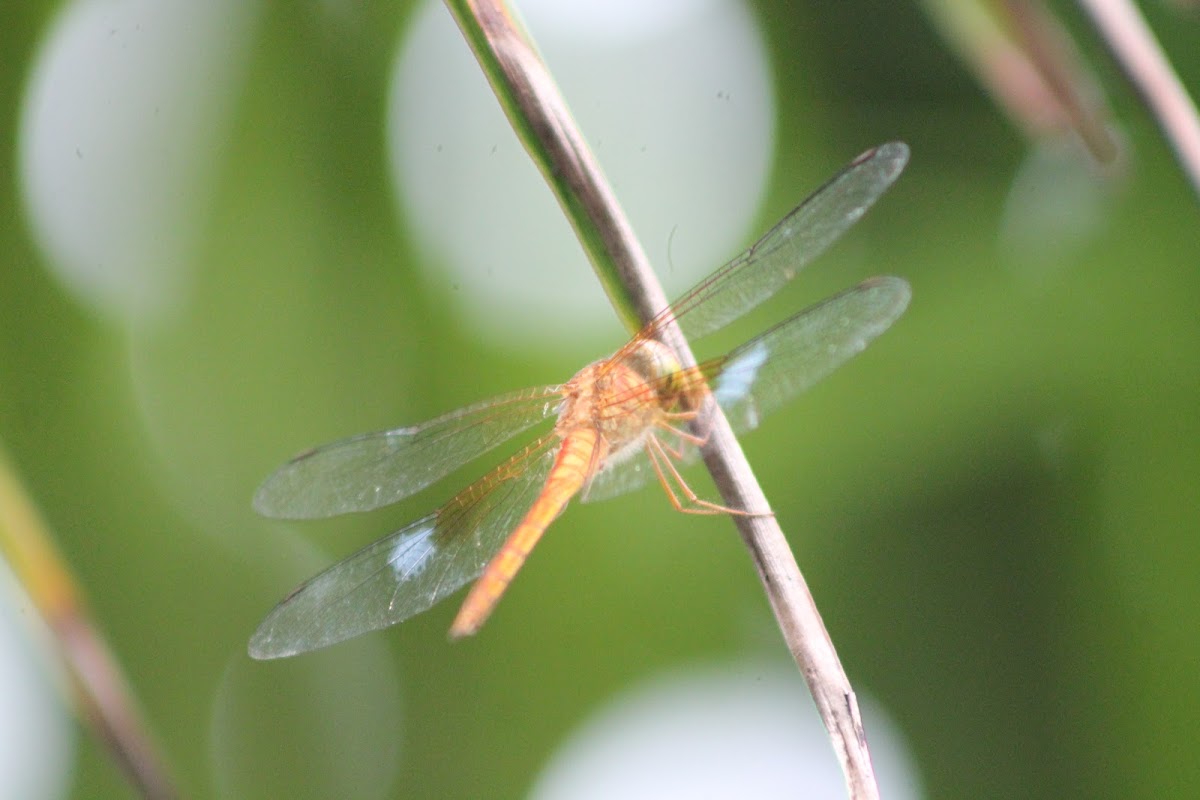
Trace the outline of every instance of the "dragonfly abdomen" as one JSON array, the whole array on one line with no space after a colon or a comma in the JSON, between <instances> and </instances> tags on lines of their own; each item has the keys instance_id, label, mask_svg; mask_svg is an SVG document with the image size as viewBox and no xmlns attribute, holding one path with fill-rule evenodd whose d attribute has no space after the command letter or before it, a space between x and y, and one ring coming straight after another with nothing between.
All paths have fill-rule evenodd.
<instances>
[{"instance_id":1,"label":"dragonfly abdomen","mask_svg":"<svg viewBox=\"0 0 1200 800\"><path fill-rule=\"evenodd\" d=\"M474 634L484 623L546 529L563 510L571 498L580 491L592 473L602 461L607 448L603 439L594 428L582 428L566 436L542 491L470 591L449 632L451 639Z\"/></svg>"}]
</instances>

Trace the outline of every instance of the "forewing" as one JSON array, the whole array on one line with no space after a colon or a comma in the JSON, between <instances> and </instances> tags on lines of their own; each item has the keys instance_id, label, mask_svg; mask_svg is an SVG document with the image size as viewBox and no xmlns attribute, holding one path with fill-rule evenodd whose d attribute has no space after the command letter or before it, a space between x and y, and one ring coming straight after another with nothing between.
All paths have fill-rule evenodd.
<instances>
[{"instance_id":1,"label":"forewing","mask_svg":"<svg viewBox=\"0 0 1200 800\"><path fill-rule=\"evenodd\" d=\"M803 311L739 347L726 356L701 365L700 369L735 432L741 433L757 428L764 416L815 384L862 350L889 327L904 311L912 294L907 283L896 277L873 278ZM584 494L584 502L610 498L642 486L656 479L656 474L643 450L625 461L600 470ZM690 463L698 454L694 445L684 441L674 441L671 433L663 433L664 440L681 452L680 464Z\"/></svg>"},{"instance_id":2,"label":"forewing","mask_svg":"<svg viewBox=\"0 0 1200 800\"><path fill-rule=\"evenodd\" d=\"M730 323L774 295L806 265L822 253L864 214L898 177L908 160L909 148L901 142L890 142L862 154L796 208L748 250L724 266L677 302L670 310L689 339L701 337Z\"/></svg>"},{"instance_id":3,"label":"forewing","mask_svg":"<svg viewBox=\"0 0 1200 800\"><path fill-rule=\"evenodd\" d=\"M420 425L354 436L300 454L271 474L255 493L254 506L259 513L269 517L292 519L318 518L358 511L367 511L396 502L432 484L472 460L558 411L562 387L548 386L508 394L440 416Z\"/></svg>"},{"instance_id":4,"label":"forewing","mask_svg":"<svg viewBox=\"0 0 1200 800\"><path fill-rule=\"evenodd\" d=\"M396 624L428 608L478 576L536 499L547 479L561 440L550 433L461 492L439 510L370 545L299 586L268 615L250 640L249 654L256 659L279 658L321 648L364 633Z\"/></svg>"}]
</instances>

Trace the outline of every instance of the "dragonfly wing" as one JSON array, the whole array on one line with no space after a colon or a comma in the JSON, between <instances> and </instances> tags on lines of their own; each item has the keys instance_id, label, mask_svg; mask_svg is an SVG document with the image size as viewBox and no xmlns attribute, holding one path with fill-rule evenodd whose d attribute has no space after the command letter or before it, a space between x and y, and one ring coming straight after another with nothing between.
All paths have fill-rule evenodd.
<instances>
[{"instance_id":1,"label":"dragonfly wing","mask_svg":"<svg viewBox=\"0 0 1200 800\"><path fill-rule=\"evenodd\" d=\"M790 281L808 263L822 253L864 214L898 177L909 157L908 147L900 142L890 142L862 154L802 203L747 251L724 266L677 302L671 311L688 338L697 338L719 329L768 299Z\"/></svg>"},{"instance_id":2,"label":"dragonfly wing","mask_svg":"<svg viewBox=\"0 0 1200 800\"><path fill-rule=\"evenodd\" d=\"M862 350L889 327L906 310L911 294L910 286L900 278L885 277L871 279L803 311L736 349L718 362L710 383L714 396L736 432L754 430L765 415L818 382Z\"/></svg>"},{"instance_id":3,"label":"dragonfly wing","mask_svg":"<svg viewBox=\"0 0 1200 800\"><path fill-rule=\"evenodd\" d=\"M736 433L756 429L764 416L815 384L858 353L883 332L903 313L912 294L907 283L897 277L873 278L801 312L741 346L724 357L700 365L714 395ZM595 477L581 498L586 502L611 498L657 480L657 475L643 450L627 460L604 468ZM682 454L675 462L683 466L695 460L699 451L687 441L673 442L668 432L664 440Z\"/></svg>"},{"instance_id":4,"label":"dragonfly wing","mask_svg":"<svg viewBox=\"0 0 1200 800\"><path fill-rule=\"evenodd\" d=\"M274 518L307 519L375 509L396 502L428 486L520 432L556 413L561 399L561 386L547 386L508 394L440 416L421 425L354 436L300 454L271 474L255 493L254 506L259 513Z\"/></svg>"},{"instance_id":5,"label":"dragonfly wing","mask_svg":"<svg viewBox=\"0 0 1200 800\"><path fill-rule=\"evenodd\" d=\"M625 460L615 464L606 465L596 473L580 495L581 502L592 502L609 499L632 491L657 480L657 475L644 449L640 449ZM689 462L694 459L694 454L690 454Z\"/></svg>"},{"instance_id":6,"label":"dragonfly wing","mask_svg":"<svg viewBox=\"0 0 1200 800\"><path fill-rule=\"evenodd\" d=\"M256 659L279 658L321 648L367 632L388 627L425 610L480 575L541 492L561 441L551 433L463 490L442 508L357 552L299 586L268 615L250 640L249 654Z\"/></svg>"}]
</instances>

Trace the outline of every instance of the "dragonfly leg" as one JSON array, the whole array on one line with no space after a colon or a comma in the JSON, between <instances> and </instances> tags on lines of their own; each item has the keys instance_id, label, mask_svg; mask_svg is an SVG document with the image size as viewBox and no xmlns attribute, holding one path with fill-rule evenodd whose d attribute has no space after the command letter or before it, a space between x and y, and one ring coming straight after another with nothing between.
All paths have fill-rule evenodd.
<instances>
[{"instance_id":1,"label":"dragonfly leg","mask_svg":"<svg viewBox=\"0 0 1200 800\"><path fill-rule=\"evenodd\" d=\"M671 484L661 463L665 462L673 475L678 474L671 464L670 459L660 441L652 434L646 441L647 454L660 483L673 507L678 511L685 513L697 513L714 514L719 512L715 510L689 508L683 505Z\"/></svg>"},{"instance_id":2,"label":"dragonfly leg","mask_svg":"<svg viewBox=\"0 0 1200 800\"><path fill-rule=\"evenodd\" d=\"M667 449L652 433L646 440L647 453L658 478L674 508L680 512L706 515L721 514L731 514L741 516L755 516L752 512L731 508L702 499L691 488L676 468ZM671 486L673 481L690 505L685 505Z\"/></svg>"},{"instance_id":3,"label":"dragonfly leg","mask_svg":"<svg viewBox=\"0 0 1200 800\"><path fill-rule=\"evenodd\" d=\"M687 444L691 444L697 447L702 447L707 443L707 439L690 435L686 431L678 430L673 427L665 425L661 425L662 428L680 437L679 442L674 446L660 443L662 450L674 460L679 461L683 461L686 457L684 448Z\"/></svg>"},{"instance_id":4,"label":"dragonfly leg","mask_svg":"<svg viewBox=\"0 0 1200 800\"><path fill-rule=\"evenodd\" d=\"M699 415L699 409L688 409L680 411L665 411L661 413L663 417L670 420L689 421L696 419Z\"/></svg>"},{"instance_id":5,"label":"dragonfly leg","mask_svg":"<svg viewBox=\"0 0 1200 800\"><path fill-rule=\"evenodd\" d=\"M684 459L683 450L685 444L691 444L702 448L708 441L708 435L698 435L681 427L671 424L672 420L687 421L694 420L699 412L693 411L671 412L663 414L663 419L657 422L657 427L667 431L678 437L680 443L674 447L663 445L663 449L675 459L680 460Z\"/></svg>"}]
</instances>

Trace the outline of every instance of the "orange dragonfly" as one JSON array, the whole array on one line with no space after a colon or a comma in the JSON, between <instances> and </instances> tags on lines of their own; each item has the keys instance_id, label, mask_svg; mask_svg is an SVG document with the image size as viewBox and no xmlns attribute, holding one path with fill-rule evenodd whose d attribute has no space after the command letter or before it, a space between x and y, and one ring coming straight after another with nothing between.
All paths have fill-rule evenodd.
<instances>
[{"instance_id":1,"label":"orange dragonfly","mask_svg":"<svg viewBox=\"0 0 1200 800\"><path fill-rule=\"evenodd\" d=\"M888 328L908 305L910 286L898 277L873 278L797 314L724 356L685 370L659 336L665 324L673 318L690 340L717 330L773 295L862 216L899 175L909 156L904 143L888 143L862 154L749 248L662 312L615 354L586 366L565 384L527 389L460 409L419 425L351 437L300 454L268 477L255 494L254 507L265 516L295 519L324 517L379 508L414 494L538 422L555 417L554 427L454 496L440 508L346 558L297 587L264 620L249 642L249 654L258 660L296 655L400 622L420 612L477 578L449 632L453 639L477 632L544 531L577 493L586 501L610 497L658 479L676 509L701 513L744 513L697 498L675 466L694 458L705 437L684 427L696 422L698 405L709 388L736 432L754 429L762 416L830 373Z\"/></svg>"}]
</instances>

